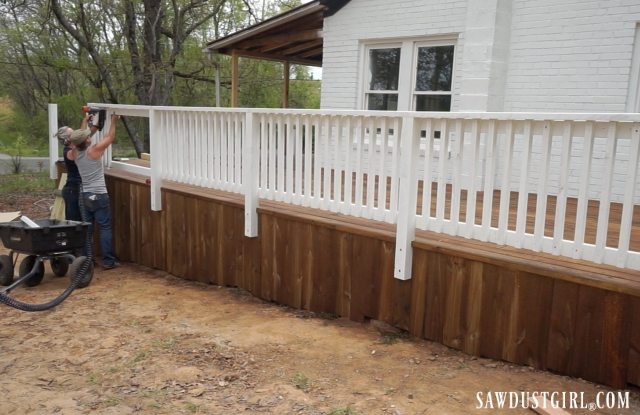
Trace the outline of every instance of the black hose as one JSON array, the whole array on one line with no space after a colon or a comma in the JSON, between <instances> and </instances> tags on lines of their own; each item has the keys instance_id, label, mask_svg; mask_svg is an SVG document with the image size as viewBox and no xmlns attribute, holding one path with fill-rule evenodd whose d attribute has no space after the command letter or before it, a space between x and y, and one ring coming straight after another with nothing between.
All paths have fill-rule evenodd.
<instances>
[{"instance_id":1,"label":"black hose","mask_svg":"<svg viewBox=\"0 0 640 415\"><path fill-rule=\"evenodd\" d=\"M26 303L11 297L4 292L0 291L0 302L22 311L32 312L49 310L63 302L78 286L85 277L93 261L92 244L92 236L91 234L92 226L86 227L86 235L85 244L86 258L72 279L69 285L59 296L48 302L39 304L34 304ZM84 203L82 193L82 185L80 185L79 203L82 221L86 223L86 214L84 208ZM42 261L42 258L37 258L31 272L38 268Z\"/></svg>"}]
</instances>

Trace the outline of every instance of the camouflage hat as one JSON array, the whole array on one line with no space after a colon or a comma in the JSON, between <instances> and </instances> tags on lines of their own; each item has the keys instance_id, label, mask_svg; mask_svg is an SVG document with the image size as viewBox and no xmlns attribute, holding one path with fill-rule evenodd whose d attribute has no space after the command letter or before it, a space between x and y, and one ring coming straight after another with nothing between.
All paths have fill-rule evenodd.
<instances>
[{"instance_id":1,"label":"camouflage hat","mask_svg":"<svg viewBox=\"0 0 640 415\"><path fill-rule=\"evenodd\" d=\"M89 128L85 129L81 129L75 130L71 133L70 140L74 145L79 145L84 142L87 138L91 136L91 132Z\"/></svg>"}]
</instances>

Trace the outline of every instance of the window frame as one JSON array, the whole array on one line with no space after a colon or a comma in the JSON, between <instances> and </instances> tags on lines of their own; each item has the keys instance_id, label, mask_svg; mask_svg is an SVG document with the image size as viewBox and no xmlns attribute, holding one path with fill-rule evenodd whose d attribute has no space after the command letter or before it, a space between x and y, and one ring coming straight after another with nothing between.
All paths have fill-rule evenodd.
<instances>
[{"instance_id":1,"label":"window frame","mask_svg":"<svg viewBox=\"0 0 640 415\"><path fill-rule=\"evenodd\" d=\"M430 41L417 41L413 43L412 67L411 80L411 110L416 111L418 96L451 96L451 106L448 112L451 112L451 107L453 107L453 93L455 81L456 53L456 43L452 40L434 40ZM416 91L418 64L419 48L424 47L445 47L448 46L453 46L453 57L451 73L451 86L449 91Z\"/></svg>"},{"instance_id":2,"label":"window frame","mask_svg":"<svg viewBox=\"0 0 640 415\"><path fill-rule=\"evenodd\" d=\"M403 46L401 42L395 42L391 43L369 43L364 45L363 79L362 94L360 94L362 102L361 107L368 110L368 96L374 94L395 95L397 100L399 99L402 73L402 52ZM397 90L375 90L368 88L371 83L370 58L370 51L377 49L400 49L399 73L398 86ZM398 108L400 104L398 100Z\"/></svg>"},{"instance_id":3,"label":"window frame","mask_svg":"<svg viewBox=\"0 0 640 415\"><path fill-rule=\"evenodd\" d=\"M458 35L445 35L428 37L361 41L361 48L360 75L359 92L357 98L357 107L364 110L368 110L368 96L375 93L386 94L396 94L398 102L397 111L415 111L418 95L442 95L451 96L451 111L454 106L454 91L456 87L456 56L458 52ZM416 83L418 56L419 47L432 47L436 46L454 46L451 79L451 91L416 91ZM371 75L369 70L370 56L370 49L378 49L397 48L400 47L400 62L398 86L398 91L369 90Z\"/></svg>"}]
</instances>

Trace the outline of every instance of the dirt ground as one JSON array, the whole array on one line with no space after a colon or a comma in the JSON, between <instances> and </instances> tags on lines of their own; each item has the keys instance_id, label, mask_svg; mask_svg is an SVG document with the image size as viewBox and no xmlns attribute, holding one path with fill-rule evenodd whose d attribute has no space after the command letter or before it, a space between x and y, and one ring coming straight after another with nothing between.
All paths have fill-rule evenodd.
<instances>
[{"instance_id":1,"label":"dirt ground","mask_svg":"<svg viewBox=\"0 0 640 415\"><path fill-rule=\"evenodd\" d=\"M485 413L534 414L530 409L493 410L479 409L478 392L499 391L584 392L585 405L610 389L590 383L492 360L475 358L427 341L411 338L374 322L363 324L291 309L258 300L242 290L188 282L159 271L124 263L119 269L105 271L98 269L90 286L74 292L65 302L53 310L37 313L22 312L0 304L2 319L0 334L0 414L315 414L481 414ZM68 278L55 278L48 269L43 284L33 288L19 287L11 294L27 302L42 302L56 296L68 283ZM571 414L640 414L640 395L637 389L630 390L630 409L570 410ZM11 210L0 203L0 211Z\"/></svg>"}]
</instances>

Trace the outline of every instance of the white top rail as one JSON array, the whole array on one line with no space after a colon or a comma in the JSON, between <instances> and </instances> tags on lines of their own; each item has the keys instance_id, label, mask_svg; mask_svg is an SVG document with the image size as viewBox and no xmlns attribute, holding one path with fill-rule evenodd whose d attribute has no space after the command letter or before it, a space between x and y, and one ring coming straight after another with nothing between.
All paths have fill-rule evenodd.
<instances>
[{"instance_id":1,"label":"white top rail","mask_svg":"<svg viewBox=\"0 0 640 415\"><path fill-rule=\"evenodd\" d=\"M148 116L148 112L152 109L170 111L193 112L235 112L245 114L250 112L256 114L322 115L333 116L361 116L395 118L409 117L435 119L515 120L524 121L524 120L539 121L549 120L554 121L568 120L578 122L583 121L612 122L640 122L640 113L557 113L535 112L440 112L390 111L353 110L325 109L291 109L269 108L227 108L205 107L167 106L157 106L99 103L90 103L87 105L101 108L112 109L120 115Z\"/></svg>"}]
</instances>

